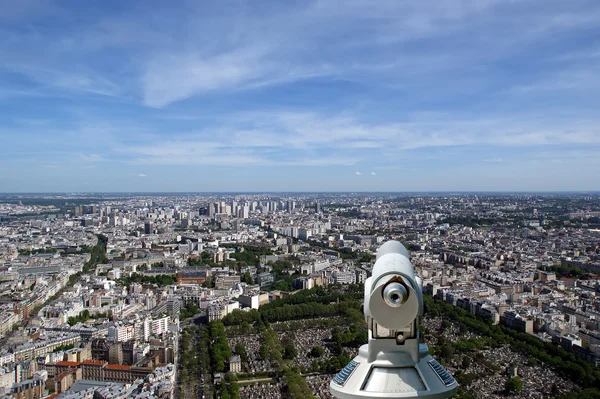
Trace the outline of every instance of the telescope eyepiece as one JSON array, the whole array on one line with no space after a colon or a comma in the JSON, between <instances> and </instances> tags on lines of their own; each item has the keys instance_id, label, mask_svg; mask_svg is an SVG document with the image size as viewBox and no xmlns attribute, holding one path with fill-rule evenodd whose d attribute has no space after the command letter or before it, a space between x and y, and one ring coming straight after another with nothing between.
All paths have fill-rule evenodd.
<instances>
[{"instance_id":1,"label":"telescope eyepiece","mask_svg":"<svg viewBox=\"0 0 600 399\"><path fill-rule=\"evenodd\" d=\"M383 291L383 298L386 304L391 307L395 308L399 307L407 301L409 293L407 289L403 284L396 282L391 283L387 284Z\"/></svg>"}]
</instances>

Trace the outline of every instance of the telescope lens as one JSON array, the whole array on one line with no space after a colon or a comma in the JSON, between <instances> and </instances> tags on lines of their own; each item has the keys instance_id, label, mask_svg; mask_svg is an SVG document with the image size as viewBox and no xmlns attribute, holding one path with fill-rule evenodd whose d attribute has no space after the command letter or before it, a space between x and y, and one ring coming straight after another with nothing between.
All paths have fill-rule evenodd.
<instances>
[{"instance_id":1,"label":"telescope lens","mask_svg":"<svg viewBox=\"0 0 600 399\"><path fill-rule=\"evenodd\" d=\"M408 292L405 286L399 283L395 282L387 285L384 290L383 295L384 300L388 306L393 307L398 307L402 305L408 298Z\"/></svg>"}]
</instances>

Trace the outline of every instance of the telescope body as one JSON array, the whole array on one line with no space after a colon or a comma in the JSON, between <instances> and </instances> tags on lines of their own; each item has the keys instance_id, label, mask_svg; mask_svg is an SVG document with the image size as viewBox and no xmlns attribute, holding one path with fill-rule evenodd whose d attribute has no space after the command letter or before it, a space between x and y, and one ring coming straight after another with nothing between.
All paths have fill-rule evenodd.
<instances>
[{"instance_id":1,"label":"telescope body","mask_svg":"<svg viewBox=\"0 0 600 399\"><path fill-rule=\"evenodd\" d=\"M368 343L360 347L358 355L336 375L330 384L330 391L338 399L391 398L413 398L442 399L455 395L458 385L454 378L430 355L427 347L419 342L419 320L423 313L422 280L416 276L409 254L405 247L398 241L388 241L379 248L372 274L364 283L364 315L369 328Z\"/></svg>"}]
</instances>

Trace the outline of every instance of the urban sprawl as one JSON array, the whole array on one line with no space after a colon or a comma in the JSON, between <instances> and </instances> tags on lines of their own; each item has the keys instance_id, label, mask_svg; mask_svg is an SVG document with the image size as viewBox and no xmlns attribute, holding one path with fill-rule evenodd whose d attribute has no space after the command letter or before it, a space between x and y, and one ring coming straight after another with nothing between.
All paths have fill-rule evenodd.
<instances>
[{"instance_id":1,"label":"urban sprawl","mask_svg":"<svg viewBox=\"0 0 600 399\"><path fill-rule=\"evenodd\" d=\"M298 397L294 390L308 389L314 397L329 398L328 382L346 364L319 363L341 353L350 359L355 348L334 348L344 331L353 333L355 327L334 321L355 310L353 300L362 298L361 283L371 275L377 248L386 240L397 239L408 248L427 295L443 305L452 305L492 325L505 326L562 348L593 366L600 362L600 206L600 197L595 194L350 194L274 194L61 194L0 196L0 398L128 398L225 397L261 398ZM305 309L304 317L282 314L292 299L319 290L320 295L339 295L334 302L312 307L314 312L329 312L327 306L350 307L326 319ZM451 372L471 366L464 363L445 361ZM290 331L311 328L310 333L291 336ZM571 389L565 384L555 387L560 392Z\"/></svg>"}]
</instances>

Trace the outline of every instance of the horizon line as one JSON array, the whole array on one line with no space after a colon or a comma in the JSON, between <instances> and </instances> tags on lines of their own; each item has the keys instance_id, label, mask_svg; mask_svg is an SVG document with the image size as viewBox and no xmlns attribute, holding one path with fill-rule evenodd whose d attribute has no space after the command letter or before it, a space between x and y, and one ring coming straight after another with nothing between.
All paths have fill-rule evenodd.
<instances>
[{"instance_id":1,"label":"horizon line","mask_svg":"<svg viewBox=\"0 0 600 399\"><path fill-rule=\"evenodd\" d=\"M530 191L520 190L426 190L404 191L309 191L294 190L288 191L284 190L280 191L273 191L67 191L45 192L40 191L24 192L0 192L0 196L13 195L68 195L111 194L126 194L130 195L137 194L272 194L276 193L319 194L425 194L434 193L453 194L457 193L480 194L496 193L521 194L538 194L542 193L547 194L557 193L564 194L568 193L579 194L583 194L587 193L594 194L600 194L600 190L534 190Z\"/></svg>"}]
</instances>

